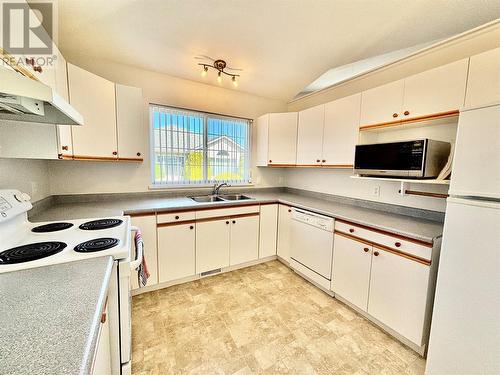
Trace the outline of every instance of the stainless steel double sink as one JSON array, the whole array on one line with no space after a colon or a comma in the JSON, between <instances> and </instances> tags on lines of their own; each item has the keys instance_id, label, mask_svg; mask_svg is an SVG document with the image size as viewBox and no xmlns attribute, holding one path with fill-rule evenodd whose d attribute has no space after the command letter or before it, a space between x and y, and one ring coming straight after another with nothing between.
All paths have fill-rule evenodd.
<instances>
[{"instance_id":1,"label":"stainless steel double sink","mask_svg":"<svg viewBox=\"0 0 500 375\"><path fill-rule=\"evenodd\" d=\"M230 201L234 201L247 200L254 199L247 196L240 194L229 194L225 195L210 195L192 196L188 197L196 202L201 203L202 203Z\"/></svg>"}]
</instances>

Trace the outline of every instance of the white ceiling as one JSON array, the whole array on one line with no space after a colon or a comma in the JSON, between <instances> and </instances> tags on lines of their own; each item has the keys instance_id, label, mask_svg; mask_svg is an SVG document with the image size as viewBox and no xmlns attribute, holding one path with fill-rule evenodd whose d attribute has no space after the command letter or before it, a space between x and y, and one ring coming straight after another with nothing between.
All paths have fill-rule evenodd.
<instances>
[{"instance_id":1,"label":"white ceiling","mask_svg":"<svg viewBox=\"0 0 500 375\"><path fill-rule=\"evenodd\" d=\"M218 85L213 71L203 79L194 56L202 54L225 59L230 66L244 69L237 90L253 93L261 96L289 100L328 69L456 34L500 17L500 0L105 0L59 0L59 45L63 52L84 54L192 80ZM227 78L221 86L234 89Z\"/></svg>"}]
</instances>

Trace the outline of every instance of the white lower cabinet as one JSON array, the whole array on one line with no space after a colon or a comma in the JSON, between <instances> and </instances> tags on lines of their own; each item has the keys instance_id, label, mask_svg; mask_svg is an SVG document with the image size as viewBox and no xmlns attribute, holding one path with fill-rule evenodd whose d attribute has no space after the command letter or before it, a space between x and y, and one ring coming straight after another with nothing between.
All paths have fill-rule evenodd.
<instances>
[{"instance_id":1,"label":"white lower cabinet","mask_svg":"<svg viewBox=\"0 0 500 375\"><path fill-rule=\"evenodd\" d=\"M373 247L373 251L368 308L368 313L378 320L396 331L417 345L422 346L428 287L430 267L413 260Z\"/></svg>"},{"instance_id":2,"label":"white lower cabinet","mask_svg":"<svg viewBox=\"0 0 500 375\"><path fill-rule=\"evenodd\" d=\"M363 243L352 239L347 238L335 233L334 238L333 265L331 290L359 308L365 311L367 310L372 252L372 246Z\"/></svg>"},{"instance_id":3,"label":"white lower cabinet","mask_svg":"<svg viewBox=\"0 0 500 375\"><path fill-rule=\"evenodd\" d=\"M92 367L91 374L96 375L107 375L112 373L111 368L111 360L110 337L109 320L107 317L108 310L106 309L101 317L101 321L99 329L98 340L96 346L96 350L94 356Z\"/></svg>"},{"instance_id":4,"label":"white lower cabinet","mask_svg":"<svg viewBox=\"0 0 500 375\"><path fill-rule=\"evenodd\" d=\"M144 252L150 274L147 284L149 286L156 285L158 282L158 253L157 248L156 217L155 213L147 216L139 216L131 217L131 225L138 227L141 231L144 242ZM131 278L132 289L138 289L139 286L135 271ZM135 259L135 248L134 248L132 257ZM131 242L134 243L133 233Z\"/></svg>"},{"instance_id":5,"label":"white lower cabinet","mask_svg":"<svg viewBox=\"0 0 500 375\"><path fill-rule=\"evenodd\" d=\"M220 268L228 267L230 263L230 219L225 219L217 220L213 220L197 222L196 225L196 273L201 273Z\"/></svg>"},{"instance_id":6,"label":"white lower cabinet","mask_svg":"<svg viewBox=\"0 0 500 375\"><path fill-rule=\"evenodd\" d=\"M277 255L285 261L290 262L290 229L292 217L292 211L290 207L285 205L279 205L278 226L277 254Z\"/></svg>"},{"instance_id":7,"label":"white lower cabinet","mask_svg":"<svg viewBox=\"0 0 500 375\"><path fill-rule=\"evenodd\" d=\"M259 246L259 258L265 258L271 256L276 255L277 247L278 218L278 204L270 204L266 205L260 205L260 223Z\"/></svg>"},{"instance_id":8,"label":"white lower cabinet","mask_svg":"<svg viewBox=\"0 0 500 375\"><path fill-rule=\"evenodd\" d=\"M158 244L158 278L160 283L166 282L194 275L196 273L195 266L195 242L196 236L195 227L195 223L189 223L185 224L174 224L157 228Z\"/></svg>"},{"instance_id":9,"label":"white lower cabinet","mask_svg":"<svg viewBox=\"0 0 500 375\"><path fill-rule=\"evenodd\" d=\"M258 259L259 235L259 214L255 214L251 216L231 218L230 247L230 265L236 265Z\"/></svg>"}]
</instances>

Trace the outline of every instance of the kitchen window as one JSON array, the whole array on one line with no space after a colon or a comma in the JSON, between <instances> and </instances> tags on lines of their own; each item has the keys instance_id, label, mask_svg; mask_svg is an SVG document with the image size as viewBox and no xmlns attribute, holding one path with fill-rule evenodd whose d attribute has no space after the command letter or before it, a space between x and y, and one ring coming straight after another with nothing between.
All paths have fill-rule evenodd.
<instances>
[{"instance_id":1,"label":"kitchen window","mask_svg":"<svg viewBox=\"0 0 500 375\"><path fill-rule=\"evenodd\" d=\"M223 181L233 184L244 184L249 182L250 176L250 130L251 120L169 107L156 105L150 105L150 115L152 138L152 172L154 185L176 186L205 185L211 184L217 181Z\"/></svg>"}]
</instances>

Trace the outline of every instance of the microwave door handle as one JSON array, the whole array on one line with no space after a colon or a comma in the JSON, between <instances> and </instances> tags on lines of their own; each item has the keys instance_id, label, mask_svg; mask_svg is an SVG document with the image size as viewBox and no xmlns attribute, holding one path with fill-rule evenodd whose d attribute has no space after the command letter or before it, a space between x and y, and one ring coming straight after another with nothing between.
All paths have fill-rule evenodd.
<instances>
[{"instance_id":1,"label":"microwave door handle","mask_svg":"<svg viewBox=\"0 0 500 375\"><path fill-rule=\"evenodd\" d=\"M143 258L143 242L141 241L135 241L136 251L136 256L135 260L131 261L130 265L130 269L133 271L137 269L142 262ZM132 225L131 229L133 233L134 231L136 234L139 230L140 229Z\"/></svg>"}]
</instances>

